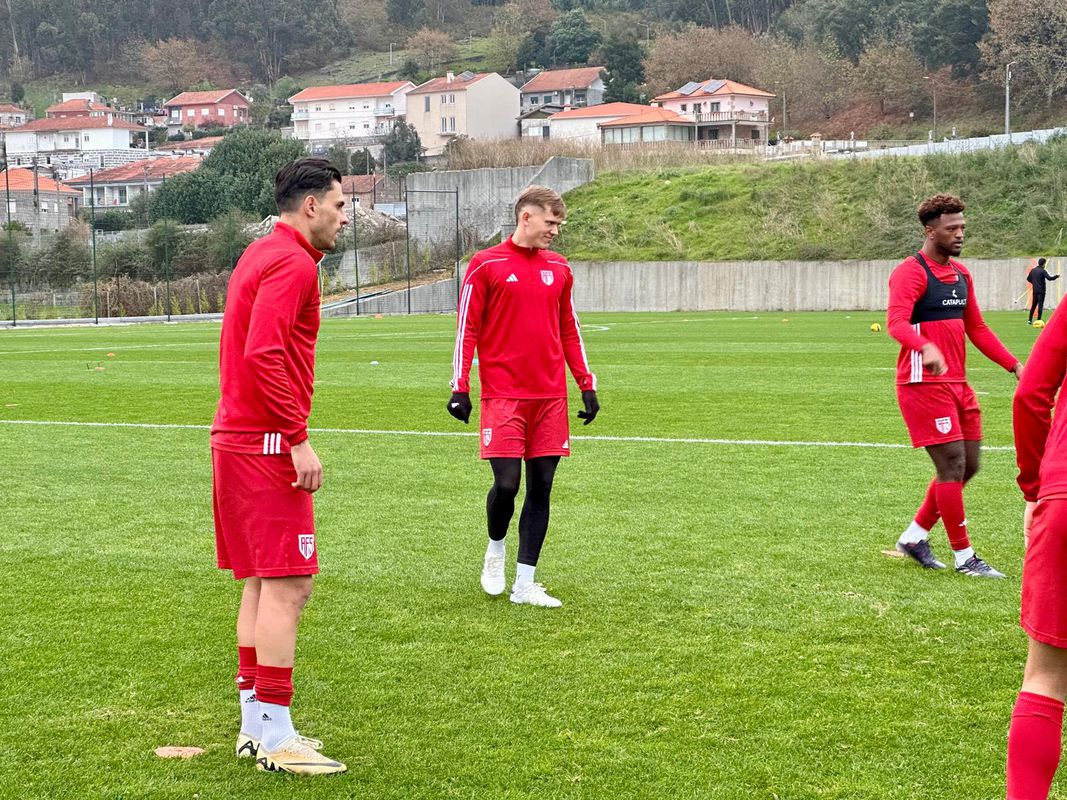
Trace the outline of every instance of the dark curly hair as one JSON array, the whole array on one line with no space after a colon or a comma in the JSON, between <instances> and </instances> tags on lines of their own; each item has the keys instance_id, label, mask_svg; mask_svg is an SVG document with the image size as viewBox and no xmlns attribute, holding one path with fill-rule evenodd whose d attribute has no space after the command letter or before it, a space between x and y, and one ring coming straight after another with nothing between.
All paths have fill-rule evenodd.
<instances>
[{"instance_id":1,"label":"dark curly hair","mask_svg":"<svg viewBox=\"0 0 1067 800\"><path fill-rule=\"evenodd\" d=\"M924 226L945 214L962 213L965 209L965 205L959 197L947 194L938 194L923 201L918 208L918 218Z\"/></svg>"}]
</instances>

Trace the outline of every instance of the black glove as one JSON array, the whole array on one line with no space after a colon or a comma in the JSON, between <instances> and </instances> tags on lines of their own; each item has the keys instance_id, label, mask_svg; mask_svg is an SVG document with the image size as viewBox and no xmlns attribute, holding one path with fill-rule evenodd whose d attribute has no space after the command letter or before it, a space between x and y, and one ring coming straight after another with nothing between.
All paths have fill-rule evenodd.
<instances>
[{"instance_id":1,"label":"black glove","mask_svg":"<svg viewBox=\"0 0 1067 800\"><path fill-rule=\"evenodd\" d=\"M450 415L465 424L469 422L472 409L470 397L468 392L453 392L450 399L446 405L446 409Z\"/></svg>"},{"instance_id":2,"label":"black glove","mask_svg":"<svg viewBox=\"0 0 1067 800\"><path fill-rule=\"evenodd\" d=\"M588 425L595 419L600 409L599 403L597 397L596 392L592 390L587 390L582 392L582 399L584 406L584 410L577 412L577 417L584 420L583 425Z\"/></svg>"}]
</instances>

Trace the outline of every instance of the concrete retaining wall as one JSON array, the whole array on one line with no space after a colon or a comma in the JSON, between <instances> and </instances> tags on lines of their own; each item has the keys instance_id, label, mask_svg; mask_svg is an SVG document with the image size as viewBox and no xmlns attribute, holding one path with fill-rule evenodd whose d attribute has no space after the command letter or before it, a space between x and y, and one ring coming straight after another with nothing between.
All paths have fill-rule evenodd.
<instances>
[{"instance_id":1,"label":"concrete retaining wall","mask_svg":"<svg viewBox=\"0 0 1067 800\"><path fill-rule=\"evenodd\" d=\"M774 311L885 310L888 299L888 277L898 261L857 261L849 262L576 262L571 265L575 273L575 304L580 311L697 311L701 310ZM976 260L965 261L974 277L977 298L983 310L1021 309L1023 301L1013 302L1028 287L1024 280L1030 259ZM1050 283L1048 298L1053 301L1058 287Z\"/></svg>"}]
</instances>

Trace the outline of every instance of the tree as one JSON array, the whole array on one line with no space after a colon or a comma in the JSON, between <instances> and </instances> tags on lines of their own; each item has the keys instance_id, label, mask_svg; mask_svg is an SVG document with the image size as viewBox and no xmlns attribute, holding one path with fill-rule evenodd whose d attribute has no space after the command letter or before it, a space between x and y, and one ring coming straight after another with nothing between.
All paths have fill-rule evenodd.
<instances>
[{"instance_id":1,"label":"tree","mask_svg":"<svg viewBox=\"0 0 1067 800\"><path fill-rule=\"evenodd\" d=\"M15 105L19 103L25 98L25 90L22 84L18 81L12 81L10 92L12 101Z\"/></svg>"},{"instance_id":2,"label":"tree","mask_svg":"<svg viewBox=\"0 0 1067 800\"><path fill-rule=\"evenodd\" d=\"M386 8L388 21L396 25L412 28L424 8L423 0L386 0Z\"/></svg>"},{"instance_id":3,"label":"tree","mask_svg":"<svg viewBox=\"0 0 1067 800\"><path fill-rule=\"evenodd\" d=\"M589 56L602 40L600 34L592 28L584 12L579 8L560 16L552 26L549 36L549 47L553 63L578 65L588 63Z\"/></svg>"},{"instance_id":4,"label":"tree","mask_svg":"<svg viewBox=\"0 0 1067 800\"><path fill-rule=\"evenodd\" d=\"M231 210L216 217L210 222L205 242L209 266L216 272L232 270L241 254L251 241L252 237L247 230L248 223L253 221L246 213L236 210Z\"/></svg>"},{"instance_id":5,"label":"tree","mask_svg":"<svg viewBox=\"0 0 1067 800\"><path fill-rule=\"evenodd\" d=\"M992 36L981 45L982 55L992 81L1003 81L1004 64L1015 61L1013 87L1023 93L1042 98L1049 108L1067 86L1067 7L1059 0L990 0L990 24Z\"/></svg>"},{"instance_id":6,"label":"tree","mask_svg":"<svg viewBox=\"0 0 1067 800\"><path fill-rule=\"evenodd\" d=\"M222 57L214 55L203 43L192 40L169 39L151 44L143 44L136 53L143 76L151 86L169 95L175 94L206 81L210 86L233 87L248 78L247 70Z\"/></svg>"},{"instance_id":7,"label":"tree","mask_svg":"<svg viewBox=\"0 0 1067 800\"><path fill-rule=\"evenodd\" d=\"M765 39L734 25L723 29L691 28L675 35L660 36L653 43L645 64L648 86L654 95L673 90L690 81L714 78L734 80L760 89L760 75L765 67Z\"/></svg>"},{"instance_id":8,"label":"tree","mask_svg":"<svg viewBox=\"0 0 1067 800\"><path fill-rule=\"evenodd\" d=\"M600 75L605 84L605 102L639 102L640 96L637 86L645 81L645 71L643 62L644 51L634 36L614 36L608 39L601 48L600 59L606 68Z\"/></svg>"},{"instance_id":9,"label":"tree","mask_svg":"<svg viewBox=\"0 0 1067 800\"><path fill-rule=\"evenodd\" d=\"M548 43L548 35L544 32L534 31L524 38L516 54L516 64L523 69L531 66L546 66L551 60Z\"/></svg>"},{"instance_id":10,"label":"tree","mask_svg":"<svg viewBox=\"0 0 1067 800\"><path fill-rule=\"evenodd\" d=\"M372 174L380 164L373 156L368 148L363 148L352 153L350 160L350 174L357 175L365 175Z\"/></svg>"},{"instance_id":11,"label":"tree","mask_svg":"<svg viewBox=\"0 0 1067 800\"><path fill-rule=\"evenodd\" d=\"M448 35L442 32L423 27L409 38L405 46L412 54L415 60L420 67L433 71L438 65L453 60L457 57L457 48Z\"/></svg>"},{"instance_id":12,"label":"tree","mask_svg":"<svg viewBox=\"0 0 1067 800\"><path fill-rule=\"evenodd\" d=\"M406 162L416 162L422 152L421 142L414 126L399 120L394 123L392 130L382 139L384 161L390 165Z\"/></svg>"},{"instance_id":13,"label":"tree","mask_svg":"<svg viewBox=\"0 0 1067 800\"><path fill-rule=\"evenodd\" d=\"M340 141L335 141L328 149L326 153L326 157L339 171L343 175L349 174L350 166L350 154L348 148Z\"/></svg>"},{"instance_id":14,"label":"tree","mask_svg":"<svg viewBox=\"0 0 1067 800\"><path fill-rule=\"evenodd\" d=\"M906 107L912 105L923 93L923 68L916 55L905 45L883 42L868 47L861 56L856 71L856 87L860 94L879 104L879 110L882 115L886 114L887 104Z\"/></svg>"}]
</instances>

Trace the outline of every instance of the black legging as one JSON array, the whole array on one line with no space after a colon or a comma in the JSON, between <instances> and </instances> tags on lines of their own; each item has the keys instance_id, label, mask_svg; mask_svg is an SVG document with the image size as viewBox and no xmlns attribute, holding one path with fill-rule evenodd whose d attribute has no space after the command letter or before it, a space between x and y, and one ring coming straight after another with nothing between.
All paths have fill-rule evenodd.
<instances>
[{"instance_id":1,"label":"black legging","mask_svg":"<svg viewBox=\"0 0 1067 800\"><path fill-rule=\"evenodd\" d=\"M560 456L547 456L527 460L526 465L526 494L519 522L519 538L518 563L535 567L548 529L550 506L550 496L554 475L559 462ZM494 476L494 482L487 496L487 514L489 538L498 541L505 537L514 512L514 503L518 492L522 461L517 458L491 458L490 462Z\"/></svg>"},{"instance_id":2,"label":"black legging","mask_svg":"<svg viewBox=\"0 0 1067 800\"><path fill-rule=\"evenodd\" d=\"M1034 292L1029 314L1029 320L1032 321L1036 310L1037 317L1040 321L1043 313L1043 305L1045 297L1045 291L1039 292Z\"/></svg>"}]
</instances>

